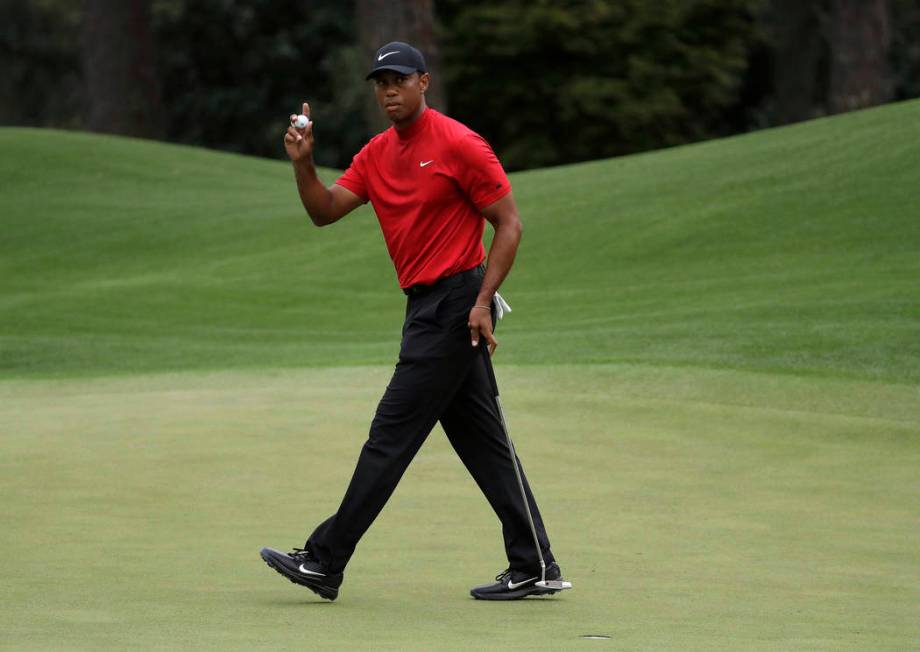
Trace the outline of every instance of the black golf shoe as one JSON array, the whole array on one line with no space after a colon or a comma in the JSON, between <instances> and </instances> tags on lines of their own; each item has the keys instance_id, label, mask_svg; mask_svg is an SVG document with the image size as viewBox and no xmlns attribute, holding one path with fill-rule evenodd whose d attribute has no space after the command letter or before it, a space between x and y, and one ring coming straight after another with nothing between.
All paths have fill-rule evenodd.
<instances>
[{"instance_id":1,"label":"black golf shoe","mask_svg":"<svg viewBox=\"0 0 920 652\"><path fill-rule=\"evenodd\" d=\"M470 592L473 598L484 600L511 600L520 599L532 595L547 595L556 593L559 589L542 588L535 585L540 579L540 571L528 573L508 569L497 576L494 583L474 587ZM545 580L562 580L560 567L554 562L546 567Z\"/></svg>"},{"instance_id":2,"label":"black golf shoe","mask_svg":"<svg viewBox=\"0 0 920 652\"><path fill-rule=\"evenodd\" d=\"M306 550L295 548L289 553L282 552L271 548L263 548L260 553L265 563L292 582L307 587L321 597L330 600L335 600L343 579L343 573L332 574Z\"/></svg>"}]
</instances>

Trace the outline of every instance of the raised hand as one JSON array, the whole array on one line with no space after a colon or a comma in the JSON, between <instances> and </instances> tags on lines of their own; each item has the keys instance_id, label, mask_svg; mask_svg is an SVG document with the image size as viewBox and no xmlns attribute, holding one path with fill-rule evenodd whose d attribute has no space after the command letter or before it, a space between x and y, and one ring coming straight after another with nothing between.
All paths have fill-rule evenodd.
<instances>
[{"instance_id":1,"label":"raised hand","mask_svg":"<svg viewBox=\"0 0 920 652\"><path fill-rule=\"evenodd\" d=\"M312 159L313 147L313 124L312 120L303 128L295 128L294 121L298 115L292 114L290 118L291 123L286 132L284 138L284 145L288 156L294 162ZM305 102L303 105L303 113L309 120L310 114L310 109L309 104Z\"/></svg>"}]
</instances>

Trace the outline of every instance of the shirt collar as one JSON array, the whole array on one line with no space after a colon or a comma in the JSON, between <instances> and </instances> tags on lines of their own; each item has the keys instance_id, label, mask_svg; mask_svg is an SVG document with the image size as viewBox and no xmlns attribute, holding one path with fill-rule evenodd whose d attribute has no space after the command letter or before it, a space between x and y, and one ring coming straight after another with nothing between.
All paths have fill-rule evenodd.
<instances>
[{"instance_id":1,"label":"shirt collar","mask_svg":"<svg viewBox=\"0 0 920 652\"><path fill-rule=\"evenodd\" d=\"M411 139L423 130L429 121L430 117L431 109L427 107L425 109L415 122L405 129L401 130L394 129L398 138L403 141Z\"/></svg>"}]
</instances>

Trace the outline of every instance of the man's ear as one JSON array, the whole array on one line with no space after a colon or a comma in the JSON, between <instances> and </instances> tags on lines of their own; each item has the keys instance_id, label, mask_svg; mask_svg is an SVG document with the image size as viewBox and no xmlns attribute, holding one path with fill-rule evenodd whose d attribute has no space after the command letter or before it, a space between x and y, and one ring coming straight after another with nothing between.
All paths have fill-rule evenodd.
<instances>
[{"instance_id":1,"label":"man's ear","mask_svg":"<svg viewBox=\"0 0 920 652\"><path fill-rule=\"evenodd\" d=\"M420 90L423 94L426 91L430 83L430 74L426 72L421 74L419 78L419 84Z\"/></svg>"}]
</instances>

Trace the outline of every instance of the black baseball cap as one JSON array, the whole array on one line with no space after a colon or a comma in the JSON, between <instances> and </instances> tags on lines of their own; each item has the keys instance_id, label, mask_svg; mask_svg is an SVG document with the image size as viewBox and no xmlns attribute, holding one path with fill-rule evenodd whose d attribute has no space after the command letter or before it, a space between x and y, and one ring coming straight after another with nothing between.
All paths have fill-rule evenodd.
<instances>
[{"instance_id":1,"label":"black baseball cap","mask_svg":"<svg viewBox=\"0 0 920 652\"><path fill-rule=\"evenodd\" d=\"M370 79L378 72L384 70L391 70L407 75L415 72L426 73L427 69L423 55L419 50L404 42L391 42L381 47L375 54L371 71L365 79Z\"/></svg>"}]
</instances>

